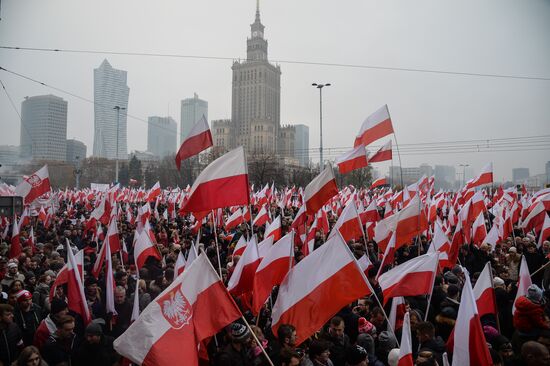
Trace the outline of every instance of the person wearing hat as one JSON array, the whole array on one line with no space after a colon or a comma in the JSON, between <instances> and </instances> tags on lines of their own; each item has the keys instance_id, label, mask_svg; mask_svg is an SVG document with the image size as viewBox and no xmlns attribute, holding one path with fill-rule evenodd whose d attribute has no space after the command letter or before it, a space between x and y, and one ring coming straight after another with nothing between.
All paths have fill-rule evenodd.
<instances>
[{"instance_id":1,"label":"person wearing hat","mask_svg":"<svg viewBox=\"0 0 550 366\"><path fill-rule=\"evenodd\" d=\"M527 289L527 295L518 297L515 303L515 311L513 315L513 324L520 336L527 337L535 337L544 329L550 329L550 322L545 315L544 310L545 301L542 290L537 285L533 284Z\"/></svg>"},{"instance_id":2,"label":"person wearing hat","mask_svg":"<svg viewBox=\"0 0 550 366\"><path fill-rule=\"evenodd\" d=\"M8 270L6 274L2 280L0 281L0 285L2 285L2 287L3 291L7 292L9 289L13 281L18 280L22 282L26 281L25 280L25 276L18 271L18 262L14 259L13 259L9 261L7 266Z\"/></svg>"},{"instance_id":3,"label":"person wearing hat","mask_svg":"<svg viewBox=\"0 0 550 366\"><path fill-rule=\"evenodd\" d=\"M85 337L82 344L75 352L72 358L73 365L92 366L110 366L117 362L119 358L113 347L114 338L103 334L103 330L100 324L93 322L85 328Z\"/></svg>"},{"instance_id":4,"label":"person wearing hat","mask_svg":"<svg viewBox=\"0 0 550 366\"><path fill-rule=\"evenodd\" d=\"M61 317L68 314L69 312L67 303L63 299L54 298L51 303L51 310L47 317L41 321L35 333L33 340L33 345L40 349L45 344L47 340L56 330L56 326L55 321Z\"/></svg>"},{"instance_id":5,"label":"person wearing hat","mask_svg":"<svg viewBox=\"0 0 550 366\"><path fill-rule=\"evenodd\" d=\"M250 330L244 325L235 321L226 328L226 329L229 342L223 350L216 355L216 359L213 365L220 366L246 366L252 364L252 359L249 352L250 351L251 335Z\"/></svg>"},{"instance_id":6,"label":"person wearing hat","mask_svg":"<svg viewBox=\"0 0 550 366\"><path fill-rule=\"evenodd\" d=\"M17 302L14 312L15 323L22 329L24 346L28 346L33 344L34 335L39 326L42 319L42 309L37 305L32 302L32 294L27 290L21 290L16 294Z\"/></svg>"}]
</instances>

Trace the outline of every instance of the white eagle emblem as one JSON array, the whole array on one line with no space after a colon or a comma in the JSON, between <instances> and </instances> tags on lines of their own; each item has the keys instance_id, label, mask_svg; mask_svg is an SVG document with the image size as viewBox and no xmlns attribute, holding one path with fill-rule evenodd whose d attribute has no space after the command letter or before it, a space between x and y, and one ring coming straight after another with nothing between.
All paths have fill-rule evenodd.
<instances>
[{"instance_id":1,"label":"white eagle emblem","mask_svg":"<svg viewBox=\"0 0 550 366\"><path fill-rule=\"evenodd\" d=\"M191 315L191 308L187 300L182 293L178 287L175 291L171 291L164 299L160 299L159 304L161 304L162 312L163 315L173 328L179 329L186 325L190 323Z\"/></svg>"},{"instance_id":2,"label":"white eagle emblem","mask_svg":"<svg viewBox=\"0 0 550 366\"><path fill-rule=\"evenodd\" d=\"M36 187L40 185L42 180L38 175L34 174L27 178L27 182L32 185L30 186Z\"/></svg>"}]
</instances>

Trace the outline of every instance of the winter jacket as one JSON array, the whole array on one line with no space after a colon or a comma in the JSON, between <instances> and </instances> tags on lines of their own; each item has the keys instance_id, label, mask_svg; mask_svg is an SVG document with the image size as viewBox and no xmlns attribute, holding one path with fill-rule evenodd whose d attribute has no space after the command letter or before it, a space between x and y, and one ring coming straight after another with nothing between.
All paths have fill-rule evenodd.
<instances>
[{"instance_id":1,"label":"winter jacket","mask_svg":"<svg viewBox=\"0 0 550 366\"><path fill-rule=\"evenodd\" d=\"M546 317L545 317L543 305L534 303L525 296L521 296L515 303L516 308L513 317L513 324L517 331L523 333L531 333L534 331L544 329L550 329L550 323Z\"/></svg>"}]
</instances>

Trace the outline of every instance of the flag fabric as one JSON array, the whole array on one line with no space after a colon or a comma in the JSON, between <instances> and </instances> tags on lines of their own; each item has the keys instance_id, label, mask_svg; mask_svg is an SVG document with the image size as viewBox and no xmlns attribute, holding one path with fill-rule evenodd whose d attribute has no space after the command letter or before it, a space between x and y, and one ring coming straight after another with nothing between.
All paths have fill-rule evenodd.
<instances>
[{"instance_id":1,"label":"flag fabric","mask_svg":"<svg viewBox=\"0 0 550 366\"><path fill-rule=\"evenodd\" d=\"M244 149L240 146L217 159L206 167L200 174L191 188L189 194L188 199L180 211L186 212L200 212L220 208L238 205L249 205L249 190L248 177Z\"/></svg>"},{"instance_id":2,"label":"flag fabric","mask_svg":"<svg viewBox=\"0 0 550 366\"><path fill-rule=\"evenodd\" d=\"M275 335L281 324L292 324L297 330L296 345L300 344L319 329L344 306L361 297L373 292L353 255L340 235L336 235L301 261L289 271L279 288L278 297L272 311L272 330Z\"/></svg>"},{"instance_id":3,"label":"flag fabric","mask_svg":"<svg viewBox=\"0 0 550 366\"><path fill-rule=\"evenodd\" d=\"M368 164L366 153L364 145L358 145L358 146L340 156L335 159L335 162L338 166L339 172L342 174L348 173L354 170L366 167Z\"/></svg>"},{"instance_id":4,"label":"flag fabric","mask_svg":"<svg viewBox=\"0 0 550 366\"><path fill-rule=\"evenodd\" d=\"M465 282L461 296L459 308L454 330L454 339L452 365L465 366L487 366L492 365L492 360L487 345L480 320L473 291L471 285L469 276L465 271Z\"/></svg>"},{"instance_id":5,"label":"flag fabric","mask_svg":"<svg viewBox=\"0 0 550 366\"><path fill-rule=\"evenodd\" d=\"M51 189L49 178L48 168L46 164L44 166L34 173L28 177L24 179L21 183L16 186L15 191L15 195L23 197L23 201L25 205L32 203L35 199L50 191Z\"/></svg>"},{"instance_id":6,"label":"flag fabric","mask_svg":"<svg viewBox=\"0 0 550 366\"><path fill-rule=\"evenodd\" d=\"M512 314L514 314L516 309L515 304L518 299L522 296L526 296L528 293L528 289L532 284L531 276L527 264L525 256L522 256L520 267L518 284L516 297L515 297L512 309Z\"/></svg>"},{"instance_id":7,"label":"flag fabric","mask_svg":"<svg viewBox=\"0 0 550 366\"><path fill-rule=\"evenodd\" d=\"M138 318L114 343L114 347L117 352L137 364L145 366L168 365L180 365L184 359L186 364L198 365L199 360L198 349L201 342L216 334L227 325L242 316L238 308L217 275L205 254L203 252L175 281L154 300L147 307Z\"/></svg>"},{"instance_id":8,"label":"flag fabric","mask_svg":"<svg viewBox=\"0 0 550 366\"><path fill-rule=\"evenodd\" d=\"M160 255L151 238L150 234L147 230L143 230L138 236L137 240L134 247L134 257L138 270L143 267L148 257L153 257L160 261L162 259Z\"/></svg>"},{"instance_id":9,"label":"flag fabric","mask_svg":"<svg viewBox=\"0 0 550 366\"><path fill-rule=\"evenodd\" d=\"M354 145L355 146L362 144L366 146L373 142L394 132L387 105L384 105L365 119L355 140Z\"/></svg>"},{"instance_id":10,"label":"flag fabric","mask_svg":"<svg viewBox=\"0 0 550 366\"><path fill-rule=\"evenodd\" d=\"M412 351L412 341L411 332L410 319L409 312L406 312L404 316L402 332L400 345L399 352L398 366L414 366Z\"/></svg>"},{"instance_id":11,"label":"flag fabric","mask_svg":"<svg viewBox=\"0 0 550 366\"><path fill-rule=\"evenodd\" d=\"M378 281L383 293L385 304L390 298L398 296L413 296L429 294L432 290L434 278L436 274L438 262L438 253L428 253L407 261L393 268L379 277Z\"/></svg>"},{"instance_id":12,"label":"flag fabric","mask_svg":"<svg viewBox=\"0 0 550 366\"><path fill-rule=\"evenodd\" d=\"M380 177L382 178L375 179L372 183L370 188L373 189L377 187L382 186L387 184L387 181L385 177Z\"/></svg>"},{"instance_id":13,"label":"flag fabric","mask_svg":"<svg viewBox=\"0 0 550 366\"><path fill-rule=\"evenodd\" d=\"M198 154L209 147L213 146L213 141L210 129L204 114L201 119L195 123L191 130L182 143L176 155L175 159L178 170L180 170L181 165L181 161Z\"/></svg>"},{"instance_id":14,"label":"flag fabric","mask_svg":"<svg viewBox=\"0 0 550 366\"><path fill-rule=\"evenodd\" d=\"M253 236L246 246L245 250L237 263L228 283L228 291L234 296L238 296L250 292L253 288L253 282L255 273L260 263L261 259L259 255L258 247L255 236Z\"/></svg>"},{"instance_id":15,"label":"flag fabric","mask_svg":"<svg viewBox=\"0 0 550 366\"><path fill-rule=\"evenodd\" d=\"M273 286L279 285L287 274L293 262L294 250L293 237L294 233L290 232L272 246L263 258L256 270L253 282L253 305L252 309L255 314L258 314L261 308L271 293Z\"/></svg>"},{"instance_id":16,"label":"flag fabric","mask_svg":"<svg viewBox=\"0 0 550 366\"><path fill-rule=\"evenodd\" d=\"M487 314L497 314L497 310L496 297L493 285L490 262L487 262L484 268L480 274L473 289L473 292L477 307L479 316L481 317Z\"/></svg>"},{"instance_id":17,"label":"flag fabric","mask_svg":"<svg viewBox=\"0 0 550 366\"><path fill-rule=\"evenodd\" d=\"M329 163L326 168L307 185L304 191L305 199L306 211L308 215L313 215L323 207L326 203L329 200L333 197L338 194L338 190L332 167Z\"/></svg>"},{"instance_id":18,"label":"flag fabric","mask_svg":"<svg viewBox=\"0 0 550 366\"><path fill-rule=\"evenodd\" d=\"M390 139L389 141L380 148L373 156L368 159L370 163L388 161L388 160L392 160L392 143Z\"/></svg>"}]
</instances>

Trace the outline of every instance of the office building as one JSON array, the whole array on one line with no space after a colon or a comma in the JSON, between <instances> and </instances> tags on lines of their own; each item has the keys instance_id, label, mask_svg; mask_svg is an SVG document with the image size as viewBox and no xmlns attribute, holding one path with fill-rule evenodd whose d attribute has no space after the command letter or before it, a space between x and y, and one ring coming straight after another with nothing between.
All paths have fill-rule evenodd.
<instances>
[{"instance_id":1,"label":"office building","mask_svg":"<svg viewBox=\"0 0 550 366\"><path fill-rule=\"evenodd\" d=\"M106 59L102 63L99 68L94 69L94 137L93 156L111 159L127 159L127 114L129 93L129 89L127 85L127 72L113 68Z\"/></svg>"},{"instance_id":2,"label":"office building","mask_svg":"<svg viewBox=\"0 0 550 366\"><path fill-rule=\"evenodd\" d=\"M28 97L22 102L21 111L20 151L21 157L26 159L64 161L66 156L67 114L68 103L63 99L52 94L38 96Z\"/></svg>"}]
</instances>

